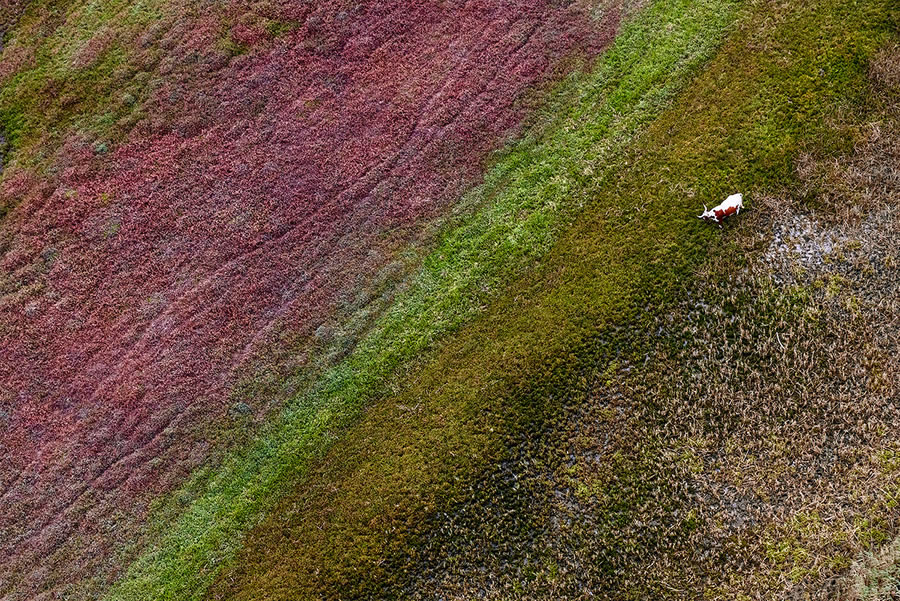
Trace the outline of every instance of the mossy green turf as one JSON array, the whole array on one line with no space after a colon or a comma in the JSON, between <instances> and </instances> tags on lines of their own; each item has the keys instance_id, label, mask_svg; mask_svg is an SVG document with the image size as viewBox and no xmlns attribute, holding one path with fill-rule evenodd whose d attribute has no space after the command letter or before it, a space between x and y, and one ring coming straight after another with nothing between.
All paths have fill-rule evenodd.
<instances>
[{"instance_id":1,"label":"mossy green turf","mask_svg":"<svg viewBox=\"0 0 900 601\"><path fill-rule=\"evenodd\" d=\"M641 311L664 301L703 259L715 232L693 218L696 207L735 190L758 191L787 183L797 149L820 133L827 106L860 90L866 62L887 27L885 4L825 0L798 5L750 4L744 25L672 109L662 114L631 148L621 152L634 133L665 106L713 50L738 12L737 4L720 2L690 3L662 0L637 18L593 73L567 82L552 110L576 103L562 117L507 153L488 176L477 211L447 232L413 284L350 357L295 403L248 449L228 458L216 472L200 475L175 498L194 498L175 524L157 522L159 537L107 596L115 599L198 598L236 554L244 532L268 512L273 516L252 536L235 579L245 588L230 590L223 579L213 595L274 599L314 593L365 591L380 574L378 564L403 549L412 526L442 501L460 494L460 484L505 450L499 433L518 421L507 418L528 405L542 373L554 375L538 390L564 393L567 376L594 339L613 324L641 319ZM547 250L560 226L581 203L579 219L535 269L522 275L521 270ZM396 394L370 408L358 425L338 433L360 415L360 407L393 387ZM437 346L435 341L479 312L488 303L484 315ZM306 478L303 471L338 437L340 441ZM277 499L291 487L300 492L275 506ZM398 369L416 359L415 369Z\"/></svg>"},{"instance_id":2,"label":"mossy green turf","mask_svg":"<svg viewBox=\"0 0 900 601\"><path fill-rule=\"evenodd\" d=\"M245 531L256 523L314 458L336 438L335 430L353 421L373 398L397 386L413 369L401 370L400 366L418 362L434 342L476 315L489 297L513 276L546 252L566 218L591 198L603 173L613 173L628 141L663 109L712 54L737 14L737 3L721 0L660 0L626 25L616 42L591 73L575 75L561 85L534 134L505 152L486 176L486 183L463 202L461 212L450 220L434 251L425 258L420 272L347 359L324 376L314 388L290 404L250 447L227 458L217 470L200 472L184 488L161 505L159 516L181 513L174 525L161 518L155 522L152 548L132 564L122 580L110 591L109 598L188 598L199 597L224 564L233 557ZM622 282L609 284L611 292L630 283L630 266ZM178 505L193 498L185 509Z\"/></svg>"}]
</instances>

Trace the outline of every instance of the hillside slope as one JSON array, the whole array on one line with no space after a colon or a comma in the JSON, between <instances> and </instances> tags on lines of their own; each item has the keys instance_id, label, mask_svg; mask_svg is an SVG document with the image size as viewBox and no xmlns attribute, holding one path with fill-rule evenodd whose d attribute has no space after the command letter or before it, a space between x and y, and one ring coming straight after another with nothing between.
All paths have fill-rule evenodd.
<instances>
[{"instance_id":1,"label":"hillside slope","mask_svg":"<svg viewBox=\"0 0 900 601\"><path fill-rule=\"evenodd\" d=\"M897 147L898 88L897 13L890 5L822 1L798 6L759 2L743 7L740 26L672 107L653 121L606 178L584 182L590 198L574 224L535 269L498 296L478 318L365 416L254 532L234 565L219 580L210 598L236 599L335 598L879 598L896 586L897 480L895 465L900 386L898 363L898 221L893 205L900 174ZM716 197L715 191L744 190L753 201L749 212L718 234L696 220L690 208Z\"/></svg>"},{"instance_id":2,"label":"hillside slope","mask_svg":"<svg viewBox=\"0 0 900 601\"><path fill-rule=\"evenodd\" d=\"M441 7L413 3L227 4L222 8L175 2L106 2L32 2L7 37L0 65L0 120L13 147L2 184L0 339L0 401L4 409L0 517L4 590L41 590L56 566L71 578L92 572L112 541L103 524L115 523L115 537L129 537L128 522L140 521L150 499L175 485L221 446L217 423L229 423L229 412L261 419L293 392L289 389L248 397L233 390L262 369L303 370L318 347L329 341L337 314L356 302L363 307L404 275L394 257L423 236L422 224L439 215L475 180L488 154L515 133L527 111L531 91L560 76L575 58L589 59L612 40L619 14L616 4L595 19L580 9L543 3L475 3ZM269 357L290 351L283 367Z\"/></svg>"},{"instance_id":3,"label":"hillside slope","mask_svg":"<svg viewBox=\"0 0 900 601\"><path fill-rule=\"evenodd\" d=\"M10 146L0 186L0 591L2 599L590 598L879 598L896 583L898 413L900 406L897 195L900 190L900 14L889 0L815 0L800 5L763 1L367 3L276 4L43 0L2 9L9 28L0 57L0 124ZM699 207L741 190L749 208L720 231L694 218Z\"/></svg>"}]
</instances>

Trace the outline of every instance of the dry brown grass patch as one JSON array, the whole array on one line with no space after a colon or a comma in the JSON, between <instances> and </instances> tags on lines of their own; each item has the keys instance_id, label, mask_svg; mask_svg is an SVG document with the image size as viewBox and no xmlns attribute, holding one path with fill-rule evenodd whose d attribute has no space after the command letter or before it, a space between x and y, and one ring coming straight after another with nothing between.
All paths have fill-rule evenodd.
<instances>
[{"instance_id":1,"label":"dry brown grass patch","mask_svg":"<svg viewBox=\"0 0 900 601\"><path fill-rule=\"evenodd\" d=\"M895 43L884 48L875 56L870 65L870 77L876 85L882 87L884 92L888 94L892 93L896 94L900 93L900 44Z\"/></svg>"}]
</instances>

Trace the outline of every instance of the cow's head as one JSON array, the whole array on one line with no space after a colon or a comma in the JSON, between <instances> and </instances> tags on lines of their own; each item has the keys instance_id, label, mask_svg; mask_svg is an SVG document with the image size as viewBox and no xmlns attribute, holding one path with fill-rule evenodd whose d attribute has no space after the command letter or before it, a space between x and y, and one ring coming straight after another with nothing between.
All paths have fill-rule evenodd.
<instances>
[{"instance_id":1,"label":"cow's head","mask_svg":"<svg viewBox=\"0 0 900 601\"><path fill-rule=\"evenodd\" d=\"M718 219L714 211L708 210L704 203L704 210L702 214L697 216L699 217L697 218L718 223Z\"/></svg>"}]
</instances>

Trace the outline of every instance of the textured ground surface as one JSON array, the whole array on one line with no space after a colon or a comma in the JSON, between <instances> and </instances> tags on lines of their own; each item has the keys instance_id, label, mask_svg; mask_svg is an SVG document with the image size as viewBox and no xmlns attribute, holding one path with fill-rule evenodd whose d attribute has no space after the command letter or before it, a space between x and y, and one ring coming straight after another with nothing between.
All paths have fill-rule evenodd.
<instances>
[{"instance_id":1,"label":"textured ground surface","mask_svg":"<svg viewBox=\"0 0 900 601\"><path fill-rule=\"evenodd\" d=\"M535 272L507 293L404 388L373 410L251 537L236 566L214 588L213 598L288 598L297 591L313 591L326 598L686 598L851 598L868 594L849 575L898 532L893 456L898 422L897 320L897 212L890 206L897 187L896 122L896 88L882 85L874 74L895 59L890 49L874 55L891 26L876 3L859 12L844 2L824 2L802 7L760 3L677 104L650 126L616 173L603 180L584 212ZM727 228L705 262L688 250L696 193L724 180L752 193L753 209ZM838 75L830 84L790 74L818 70ZM886 590L895 576L888 568L880 586ZM777 130L779 144L765 144Z\"/></svg>"},{"instance_id":2,"label":"textured ground surface","mask_svg":"<svg viewBox=\"0 0 900 601\"><path fill-rule=\"evenodd\" d=\"M888 0L575 2L354 3L34 0L0 7L0 130L4 170L0 176L0 599L85 599L610 598L884 598L897 584L898 488L898 214L899 13ZM743 190L749 210L720 231L695 219L697 209Z\"/></svg>"},{"instance_id":3,"label":"textured ground surface","mask_svg":"<svg viewBox=\"0 0 900 601\"><path fill-rule=\"evenodd\" d=\"M215 12L204 8L176 23L154 22L138 37L141 45L167 48L159 64L135 73L134 80L156 75L145 109L150 115L127 141L105 155L76 133L65 139L56 176L27 178L24 170L6 180L6 205L15 205L2 222L2 300L0 306L0 385L4 424L0 507L4 580L25 578L29 588L44 585L48 556L75 532L102 549L102 524L116 512L133 513L133 500L162 492L206 458L208 421L225 417L231 388L261 345L280 336L312 339L342 301L359 292L423 220L437 216L479 173L486 154L515 132L527 111L527 91L556 76L564 58L594 55L611 40L617 22L615 7L597 22L577 7L556 7L547 3L467 2L440 7L401 2L344 5L336 1L289 12L292 28L275 41L249 27L235 27L232 35L245 41L244 53L228 61L214 43L220 21ZM75 54L83 64L104 59L103 48L86 58L90 44L102 46L115 34L115 19ZM250 399L253 411L264 413L268 408L262 399Z\"/></svg>"}]
</instances>

